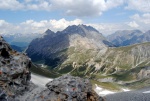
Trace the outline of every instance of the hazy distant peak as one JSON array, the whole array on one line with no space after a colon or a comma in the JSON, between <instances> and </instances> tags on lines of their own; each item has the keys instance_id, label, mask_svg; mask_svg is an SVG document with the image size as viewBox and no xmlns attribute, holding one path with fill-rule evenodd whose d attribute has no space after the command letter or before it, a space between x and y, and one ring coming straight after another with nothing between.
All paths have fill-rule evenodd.
<instances>
[{"instance_id":1,"label":"hazy distant peak","mask_svg":"<svg viewBox=\"0 0 150 101\"><path fill-rule=\"evenodd\" d=\"M48 28L45 32L46 34L53 33L55 33L49 29Z\"/></svg>"},{"instance_id":2,"label":"hazy distant peak","mask_svg":"<svg viewBox=\"0 0 150 101\"><path fill-rule=\"evenodd\" d=\"M96 29L91 26L83 25L84 24L81 24L77 25L73 25L69 26L65 29L62 31L66 33L68 32L71 33L82 33L82 34L87 32L84 31L93 31L99 33Z\"/></svg>"},{"instance_id":3,"label":"hazy distant peak","mask_svg":"<svg viewBox=\"0 0 150 101\"><path fill-rule=\"evenodd\" d=\"M150 33L150 30L149 30L144 33Z\"/></svg>"},{"instance_id":4,"label":"hazy distant peak","mask_svg":"<svg viewBox=\"0 0 150 101\"><path fill-rule=\"evenodd\" d=\"M114 34L118 33L123 34L129 34L134 32L141 33L143 32L139 30L119 30L114 33Z\"/></svg>"},{"instance_id":5,"label":"hazy distant peak","mask_svg":"<svg viewBox=\"0 0 150 101\"><path fill-rule=\"evenodd\" d=\"M149 35L150 31L148 33L148 31L144 33L142 31L138 30L118 30L120 31L116 31L114 34L107 36L107 38L108 40L117 46L124 46L133 44L145 42L149 42L150 40L150 33Z\"/></svg>"}]
</instances>

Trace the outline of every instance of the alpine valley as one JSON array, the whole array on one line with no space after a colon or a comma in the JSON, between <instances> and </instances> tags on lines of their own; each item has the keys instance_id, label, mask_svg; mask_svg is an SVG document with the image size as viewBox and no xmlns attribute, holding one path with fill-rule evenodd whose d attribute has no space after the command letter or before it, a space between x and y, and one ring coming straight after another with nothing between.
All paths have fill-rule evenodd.
<instances>
[{"instance_id":1,"label":"alpine valley","mask_svg":"<svg viewBox=\"0 0 150 101\"><path fill-rule=\"evenodd\" d=\"M134 89L135 88L139 88L143 87L150 86L150 42L136 44L128 46L118 47L107 40L104 36L91 26L81 25L72 25L74 26L69 26L65 29L63 31L59 31L55 33L49 29L45 32L43 37L34 39L30 44L26 50L27 54L36 65L32 66L32 71L49 77L54 78L68 73L74 76L79 76L85 78L89 78L93 84L96 84L108 89L115 90L121 90L121 87L124 86ZM141 33L138 30L137 33Z\"/></svg>"}]
</instances>

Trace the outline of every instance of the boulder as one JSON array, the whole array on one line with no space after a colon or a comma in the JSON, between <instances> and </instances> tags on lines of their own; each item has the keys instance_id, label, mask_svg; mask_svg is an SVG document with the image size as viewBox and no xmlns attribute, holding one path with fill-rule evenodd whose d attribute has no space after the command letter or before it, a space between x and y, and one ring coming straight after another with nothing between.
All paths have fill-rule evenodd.
<instances>
[{"instance_id":1,"label":"boulder","mask_svg":"<svg viewBox=\"0 0 150 101\"><path fill-rule=\"evenodd\" d=\"M88 79L84 79L77 77L72 76L68 74L67 74L53 80L46 84L46 86L47 88L34 96L32 96L34 97L29 99L32 100L34 98L38 98L35 100L32 101L104 101L104 99L103 98L98 96L94 91L92 88L92 86L89 80Z\"/></svg>"}]
</instances>

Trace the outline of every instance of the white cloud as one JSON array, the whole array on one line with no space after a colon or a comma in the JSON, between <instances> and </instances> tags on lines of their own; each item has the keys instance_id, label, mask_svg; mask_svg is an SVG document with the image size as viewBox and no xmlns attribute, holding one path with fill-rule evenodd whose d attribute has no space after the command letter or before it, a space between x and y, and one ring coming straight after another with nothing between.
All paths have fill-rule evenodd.
<instances>
[{"instance_id":1,"label":"white cloud","mask_svg":"<svg viewBox=\"0 0 150 101\"><path fill-rule=\"evenodd\" d=\"M36 32L38 32L43 33L46 29L50 28L48 29L52 29L50 30L57 32L55 31L60 31L66 28L67 26L72 25L77 25L83 23L82 20L78 19L76 19L72 21L68 21L63 18L59 20L57 20L53 19L48 21L49 20L44 20L37 22L33 20L28 20L22 23L21 24L22 27L23 25L27 32L29 30L35 33Z\"/></svg>"},{"instance_id":2,"label":"white cloud","mask_svg":"<svg viewBox=\"0 0 150 101\"><path fill-rule=\"evenodd\" d=\"M108 1L104 0L85 0L87 1L83 0L51 0L52 4L52 8L57 9L61 9L65 10L66 14L76 16L88 16L101 15L103 12L115 7L120 6L122 3L123 5L123 0L106 0Z\"/></svg>"},{"instance_id":3,"label":"white cloud","mask_svg":"<svg viewBox=\"0 0 150 101\"><path fill-rule=\"evenodd\" d=\"M131 27L136 28L140 26L134 21L130 22L127 24Z\"/></svg>"},{"instance_id":4,"label":"white cloud","mask_svg":"<svg viewBox=\"0 0 150 101\"><path fill-rule=\"evenodd\" d=\"M124 23L105 23L95 24L89 23L91 24L85 24L88 25L93 26L95 28L101 33L105 36L109 35L113 33L118 30L125 30L129 29L129 30L133 28L131 28L127 25Z\"/></svg>"},{"instance_id":5,"label":"white cloud","mask_svg":"<svg viewBox=\"0 0 150 101\"><path fill-rule=\"evenodd\" d=\"M64 29L68 26L71 25L75 25L82 24L83 22L83 21L79 19L71 20L73 21L68 21L63 18L59 20L51 19L53 20L43 20L38 22L33 20L28 20L19 24L15 25L7 22L4 20L0 20L0 34L5 34L20 33L24 34L39 33L45 33L43 32L49 28L50 29L52 29L50 30L57 32L55 31L60 31Z\"/></svg>"},{"instance_id":6,"label":"white cloud","mask_svg":"<svg viewBox=\"0 0 150 101\"><path fill-rule=\"evenodd\" d=\"M150 12L150 0L128 0L127 4L128 2L128 7L127 5L126 9L130 9L139 11L144 12Z\"/></svg>"},{"instance_id":7,"label":"white cloud","mask_svg":"<svg viewBox=\"0 0 150 101\"><path fill-rule=\"evenodd\" d=\"M104 12L110 9L120 6L124 6L126 9L131 10L135 10L143 12L150 12L150 1L148 0L24 0L20 2L18 1L20 0L0 0L0 9L17 10L34 10L55 11L62 11L63 15L65 12L65 14L75 16L81 17L86 16L95 16L100 15Z\"/></svg>"},{"instance_id":8,"label":"white cloud","mask_svg":"<svg viewBox=\"0 0 150 101\"><path fill-rule=\"evenodd\" d=\"M42 10L49 11L53 8L51 8L51 3L47 1L43 0L37 0L34 4L33 1L29 1L25 3L27 4L25 5L27 10Z\"/></svg>"},{"instance_id":9,"label":"white cloud","mask_svg":"<svg viewBox=\"0 0 150 101\"><path fill-rule=\"evenodd\" d=\"M142 15L136 14L130 17L132 19L138 22L140 22L146 24L150 24L150 13L145 13Z\"/></svg>"},{"instance_id":10,"label":"white cloud","mask_svg":"<svg viewBox=\"0 0 150 101\"><path fill-rule=\"evenodd\" d=\"M49 21L51 25L51 26L55 31L58 30L62 30L66 28L67 26L72 25L78 25L83 23L83 21L79 19L76 19L72 21L67 21L64 19L59 19L61 20L56 21L58 20L51 20Z\"/></svg>"},{"instance_id":11,"label":"white cloud","mask_svg":"<svg viewBox=\"0 0 150 101\"><path fill-rule=\"evenodd\" d=\"M3 20L0 20L0 34L11 34L20 33L24 34L39 33L45 33L43 32L47 30L48 29L52 29L50 30L57 32L55 31L60 31L64 29L70 25L76 25L83 24L83 23L87 25L93 26L95 28L100 32L104 34L105 36L114 32L117 30L122 29L122 24L109 24L103 23L99 24L89 23L85 23L80 19L76 19L71 21L67 21L67 20L63 18L59 20L52 19L50 20L43 20L38 22L33 20L27 20L23 22L16 25L9 23Z\"/></svg>"},{"instance_id":12,"label":"white cloud","mask_svg":"<svg viewBox=\"0 0 150 101\"><path fill-rule=\"evenodd\" d=\"M18 10L43 10L48 11L57 10L65 12L65 14L69 15L78 16L90 16L101 15L103 12L115 7L122 5L124 2L124 0L85 0L87 1L83 0L25 0L21 2L20 2L16 0L0 0L0 9Z\"/></svg>"},{"instance_id":13,"label":"white cloud","mask_svg":"<svg viewBox=\"0 0 150 101\"><path fill-rule=\"evenodd\" d=\"M9 34L13 33L13 30L16 30L17 26L16 29L14 25L13 27L13 25L9 23L4 20L0 20L0 34L4 34L11 33Z\"/></svg>"},{"instance_id":14,"label":"white cloud","mask_svg":"<svg viewBox=\"0 0 150 101\"><path fill-rule=\"evenodd\" d=\"M16 0L0 0L0 9L5 9L14 10L18 10L23 8L24 6L24 5L20 3Z\"/></svg>"},{"instance_id":15,"label":"white cloud","mask_svg":"<svg viewBox=\"0 0 150 101\"><path fill-rule=\"evenodd\" d=\"M5 20L0 20L0 27L1 27L8 24Z\"/></svg>"},{"instance_id":16,"label":"white cloud","mask_svg":"<svg viewBox=\"0 0 150 101\"><path fill-rule=\"evenodd\" d=\"M37 21L31 20L27 20L21 23L17 24L12 24L4 20L0 20L0 34L7 34L20 33L25 34L38 33L42 33L48 29L52 29L50 30L57 32L55 31L60 31L64 29L68 26L71 25L75 25L84 24L92 26L95 28L104 35L106 36L113 33L118 30L129 30L137 28L140 30L145 31L149 30L150 22L149 24L149 19L148 19L150 15L149 13L146 13L142 15L136 14L131 17L131 21L130 22L120 23L84 23L81 19L77 19L69 21L63 18L58 20L54 19L46 20Z\"/></svg>"},{"instance_id":17,"label":"white cloud","mask_svg":"<svg viewBox=\"0 0 150 101\"><path fill-rule=\"evenodd\" d=\"M128 22L125 24L129 25L129 26L134 28L135 26L135 28L138 27L138 29L143 30L141 31L145 31L149 30L150 22L150 13L146 13L142 14L141 15L139 14L134 14L134 15L130 17L131 21L132 22Z\"/></svg>"}]
</instances>

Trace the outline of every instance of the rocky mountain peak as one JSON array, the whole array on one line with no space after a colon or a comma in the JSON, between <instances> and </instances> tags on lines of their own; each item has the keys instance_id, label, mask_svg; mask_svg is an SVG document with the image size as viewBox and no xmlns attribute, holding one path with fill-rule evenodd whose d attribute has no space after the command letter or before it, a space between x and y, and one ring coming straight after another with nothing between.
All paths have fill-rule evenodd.
<instances>
[{"instance_id":1,"label":"rocky mountain peak","mask_svg":"<svg viewBox=\"0 0 150 101\"><path fill-rule=\"evenodd\" d=\"M144 33L149 34L150 34L150 30L149 30Z\"/></svg>"},{"instance_id":2,"label":"rocky mountain peak","mask_svg":"<svg viewBox=\"0 0 150 101\"><path fill-rule=\"evenodd\" d=\"M48 34L55 33L49 29L48 29L44 32L47 34Z\"/></svg>"},{"instance_id":3,"label":"rocky mountain peak","mask_svg":"<svg viewBox=\"0 0 150 101\"><path fill-rule=\"evenodd\" d=\"M71 25L73 26L69 26L61 32L68 34L73 34L77 33L83 35L85 34L84 30L80 27L76 25Z\"/></svg>"},{"instance_id":4,"label":"rocky mountain peak","mask_svg":"<svg viewBox=\"0 0 150 101\"><path fill-rule=\"evenodd\" d=\"M139 35L137 34L142 33L142 31L141 31L137 29L138 30L119 30L112 34L116 36L117 35L126 35L127 36L128 35L135 34Z\"/></svg>"},{"instance_id":5,"label":"rocky mountain peak","mask_svg":"<svg viewBox=\"0 0 150 101\"><path fill-rule=\"evenodd\" d=\"M83 36L87 34L87 32L93 32L91 31L99 33L96 29L90 26L86 26L86 25L81 24L79 25L75 25L69 26L64 30L62 31L65 33L71 34L76 33L83 35Z\"/></svg>"},{"instance_id":6,"label":"rocky mountain peak","mask_svg":"<svg viewBox=\"0 0 150 101\"><path fill-rule=\"evenodd\" d=\"M91 26L89 26L81 24L82 25L77 25L80 27L89 31L94 31L98 33L100 32Z\"/></svg>"}]
</instances>

